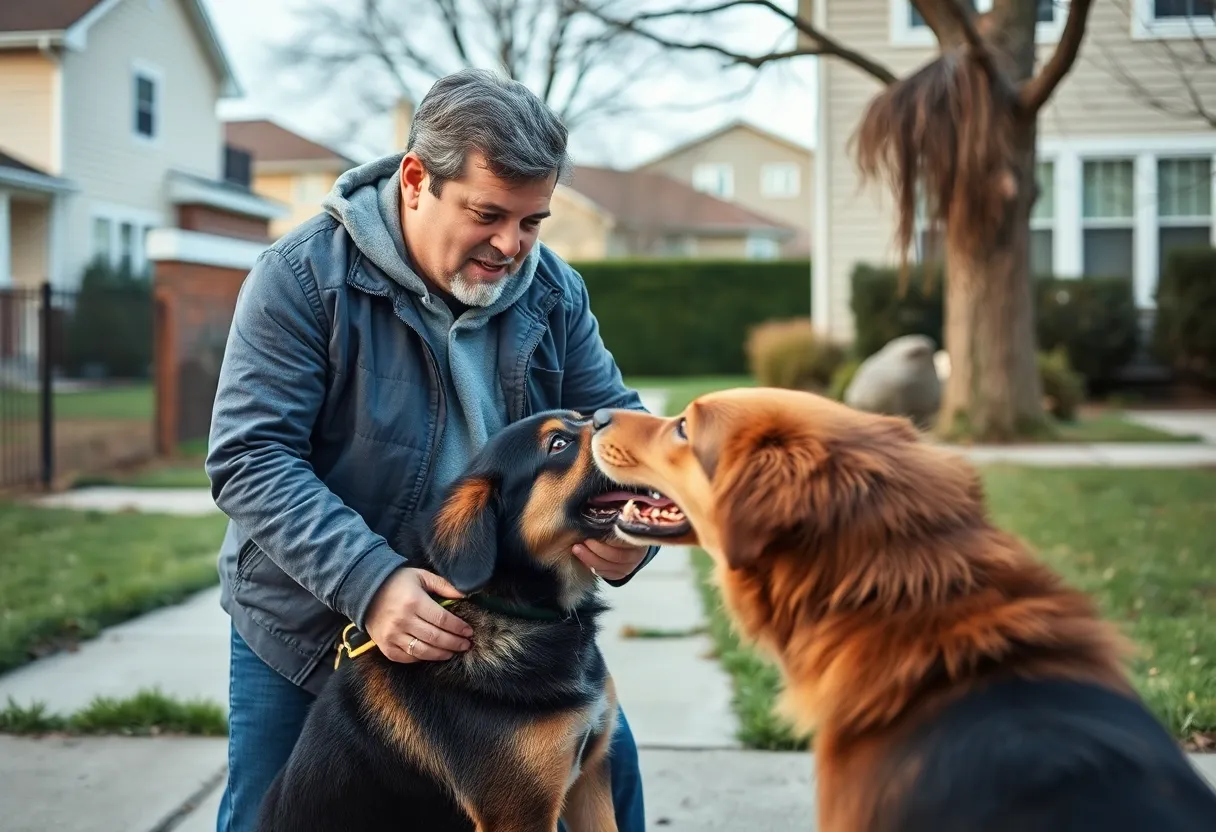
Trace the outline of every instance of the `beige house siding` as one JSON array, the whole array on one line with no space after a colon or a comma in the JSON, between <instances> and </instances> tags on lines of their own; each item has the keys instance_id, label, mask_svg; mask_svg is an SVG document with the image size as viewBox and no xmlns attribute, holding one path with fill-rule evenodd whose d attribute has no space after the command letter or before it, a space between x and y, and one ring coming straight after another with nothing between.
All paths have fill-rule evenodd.
<instances>
[{"instance_id":1,"label":"beige house siding","mask_svg":"<svg viewBox=\"0 0 1216 832\"><path fill-rule=\"evenodd\" d=\"M1131 22L1116 3L1095 3L1080 59L1040 118L1040 160L1053 162L1055 175L1053 272L1067 277L1082 273L1081 175L1086 159L1123 158L1135 160L1136 184L1134 277L1141 306L1151 306L1157 263L1156 174L1159 159L1196 156L1216 159L1216 133L1209 126L1163 114L1137 100L1128 87L1114 77L1117 65L1153 92L1178 95L1181 87L1160 42L1133 39ZM888 195L880 185L861 190L847 144L869 100L881 89L877 81L841 61L826 59L819 63L820 123L816 173L825 177L816 199L828 208L815 227L816 256L815 315L817 325L841 338L853 337L849 276L857 262L895 261L893 213ZM933 47L896 45L893 14L904 10L903 0L800 0L799 9L835 38L903 75L935 56ZM1041 28L1040 62L1050 56L1055 44L1051 26ZM1216 83L1202 90L1208 102L1216 101ZM1194 46L1183 41L1170 41L1176 50Z\"/></svg>"},{"instance_id":2,"label":"beige house siding","mask_svg":"<svg viewBox=\"0 0 1216 832\"><path fill-rule=\"evenodd\" d=\"M270 221L270 233L273 238L278 238L322 211L321 202L328 193L337 177L337 173L315 172L297 173L278 172L274 173L257 173L253 176L251 186L254 192L264 197L281 202L289 206L290 214Z\"/></svg>"},{"instance_id":3,"label":"beige house siding","mask_svg":"<svg viewBox=\"0 0 1216 832\"><path fill-rule=\"evenodd\" d=\"M613 224L611 219L586 199L564 186L558 186L555 190L550 204L551 216L542 222L540 237L544 243L564 260L571 262L603 259L609 256L609 241Z\"/></svg>"},{"instance_id":4,"label":"beige house siding","mask_svg":"<svg viewBox=\"0 0 1216 832\"><path fill-rule=\"evenodd\" d=\"M54 150L55 98L58 70L58 65L36 50L0 52L0 113L18 115L0 119L0 148L20 159L49 173L58 174Z\"/></svg>"},{"instance_id":5,"label":"beige house siding","mask_svg":"<svg viewBox=\"0 0 1216 832\"><path fill-rule=\"evenodd\" d=\"M730 165L733 175L733 194L727 198L748 209L780 221L800 230L801 234L784 245L788 254L800 246L805 254L812 225L812 153L808 150L801 150L743 125L736 125L730 129L684 148L643 166L642 170L665 174L677 180L694 186L694 171L702 163ZM770 164L794 164L798 170L796 195L788 196L767 196L762 189L763 168Z\"/></svg>"},{"instance_id":6,"label":"beige house siding","mask_svg":"<svg viewBox=\"0 0 1216 832\"><path fill-rule=\"evenodd\" d=\"M11 258L12 278L14 286L31 288L38 287L47 276L47 236L49 229L49 204L45 201L28 200L13 198L10 204L11 220Z\"/></svg>"},{"instance_id":7,"label":"beige house siding","mask_svg":"<svg viewBox=\"0 0 1216 832\"><path fill-rule=\"evenodd\" d=\"M173 220L165 195L166 172L174 169L214 179L221 175L222 125L214 113L220 82L200 43L181 0L164 0L154 3L126 0L99 20L89 31L86 49L64 56L64 173L79 185L82 193L70 200L64 238L70 241L64 264L69 282L75 282L91 258L94 216L106 216L113 222L112 240L117 244L120 224L131 223L141 251L145 229ZM135 71L147 72L156 82L156 136L150 140L136 134L134 125Z\"/></svg>"}]
</instances>

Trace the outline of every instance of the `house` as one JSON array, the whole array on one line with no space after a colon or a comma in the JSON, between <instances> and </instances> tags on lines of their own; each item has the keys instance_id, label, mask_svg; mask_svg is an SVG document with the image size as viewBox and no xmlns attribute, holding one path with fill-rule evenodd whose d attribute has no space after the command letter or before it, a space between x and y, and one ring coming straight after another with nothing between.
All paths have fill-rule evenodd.
<instances>
[{"instance_id":1,"label":"house","mask_svg":"<svg viewBox=\"0 0 1216 832\"><path fill-rule=\"evenodd\" d=\"M1167 49L1194 49L1196 36L1216 51L1216 22L1195 4L1129 0L1125 3L1094 3L1079 59L1042 112L1038 124L1038 179L1041 194L1032 214L1032 269L1064 277L1128 275L1133 281L1137 306L1150 314L1164 253L1174 246L1216 240L1212 211L1216 133L1208 123L1160 112L1120 79L1119 69L1134 76L1140 88L1168 100L1186 94ZM813 315L816 327L844 340L853 336L849 277L858 261L895 263L893 202L879 184L862 189L847 144L867 104L881 88L876 80L837 59L819 60L818 85L819 112L814 175L814 234L815 270ZM934 36L906 0L799 0L799 13L840 42L903 75L935 57ZM1068 11L1067 2L1044 0L1040 3L1037 39L1040 64L1050 56L1060 36ZM1216 103L1216 73L1197 76L1198 91L1208 103ZM992 0L975 0L978 11L990 9Z\"/></svg>"},{"instance_id":2,"label":"house","mask_svg":"<svg viewBox=\"0 0 1216 832\"><path fill-rule=\"evenodd\" d=\"M146 274L154 258L247 268L266 245L265 222L287 209L247 191L243 155L225 146L216 108L219 98L238 94L238 84L201 0L47 0L0 4L0 285L35 285L45 280L62 289L77 286L87 265L98 260Z\"/></svg>"},{"instance_id":3,"label":"house","mask_svg":"<svg viewBox=\"0 0 1216 832\"><path fill-rule=\"evenodd\" d=\"M782 244L781 255L787 257L807 257L810 253L812 222L812 180L813 154L810 149L743 121L736 120L674 148L638 167L644 171L664 174L703 192L734 203L752 212L775 219L796 229L797 233Z\"/></svg>"},{"instance_id":4,"label":"house","mask_svg":"<svg viewBox=\"0 0 1216 832\"><path fill-rule=\"evenodd\" d=\"M288 205L289 213L271 222L270 231L276 238L318 213L322 199L328 194L336 178L357 163L346 155L292 131L270 120L234 120L225 123L225 136L228 143L249 153L252 158L252 188L254 192Z\"/></svg>"},{"instance_id":5,"label":"house","mask_svg":"<svg viewBox=\"0 0 1216 832\"><path fill-rule=\"evenodd\" d=\"M571 261L627 257L677 257L770 259L780 256L784 244L795 236L798 229L749 210L736 203L720 199L663 174L639 170L620 170L589 166L575 166L569 185L558 185L551 201L552 216L542 225L541 239L564 259Z\"/></svg>"}]
</instances>

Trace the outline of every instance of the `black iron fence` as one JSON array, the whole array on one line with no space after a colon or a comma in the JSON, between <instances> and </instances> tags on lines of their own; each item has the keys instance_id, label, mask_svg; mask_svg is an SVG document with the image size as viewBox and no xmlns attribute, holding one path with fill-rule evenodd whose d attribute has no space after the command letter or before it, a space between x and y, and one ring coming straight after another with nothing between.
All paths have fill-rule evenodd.
<instances>
[{"instance_id":1,"label":"black iron fence","mask_svg":"<svg viewBox=\"0 0 1216 832\"><path fill-rule=\"evenodd\" d=\"M0 488L51 487L65 478L139 461L153 455L154 395L152 385L152 335L151 288L147 281L102 270L89 270L79 289L65 290L49 286L0 288Z\"/></svg>"}]
</instances>

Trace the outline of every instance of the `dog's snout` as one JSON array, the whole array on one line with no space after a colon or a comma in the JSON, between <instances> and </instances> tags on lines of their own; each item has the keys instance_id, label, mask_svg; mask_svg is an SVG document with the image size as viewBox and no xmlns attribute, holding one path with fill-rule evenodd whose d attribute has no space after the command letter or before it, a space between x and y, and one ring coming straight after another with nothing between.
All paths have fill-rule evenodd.
<instances>
[{"instance_id":1,"label":"dog's snout","mask_svg":"<svg viewBox=\"0 0 1216 832\"><path fill-rule=\"evenodd\" d=\"M594 429L598 431L606 427L611 423L612 417L612 410L601 408L594 412L592 420Z\"/></svg>"}]
</instances>

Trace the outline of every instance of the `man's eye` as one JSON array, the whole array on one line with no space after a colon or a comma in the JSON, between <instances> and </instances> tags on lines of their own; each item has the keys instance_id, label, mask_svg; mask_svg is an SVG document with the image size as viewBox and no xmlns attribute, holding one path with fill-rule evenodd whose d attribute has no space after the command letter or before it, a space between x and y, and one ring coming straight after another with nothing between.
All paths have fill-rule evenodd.
<instances>
[{"instance_id":1,"label":"man's eye","mask_svg":"<svg viewBox=\"0 0 1216 832\"><path fill-rule=\"evenodd\" d=\"M480 222L488 224L493 222L497 219L495 215L482 213L483 212L474 212L477 218Z\"/></svg>"},{"instance_id":2,"label":"man's eye","mask_svg":"<svg viewBox=\"0 0 1216 832\"><path fill-rule=\"evenodd\" d=\"M550 454L556 453L562 450L570 444L568 440L558 434L550 440L549 449Z\"/></svg>"}]
</instances>

